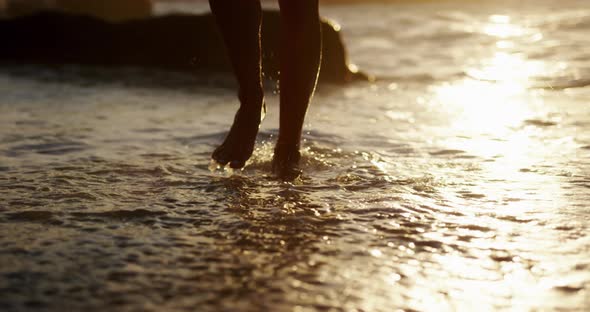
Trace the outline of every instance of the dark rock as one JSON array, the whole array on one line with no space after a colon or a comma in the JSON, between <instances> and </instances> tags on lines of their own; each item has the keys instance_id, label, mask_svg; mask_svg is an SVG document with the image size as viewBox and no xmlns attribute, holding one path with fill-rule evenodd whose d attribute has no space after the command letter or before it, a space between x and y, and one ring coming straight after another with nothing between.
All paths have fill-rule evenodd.
<instances>
[{"instance_id":1,"label":"dark rock","mask_svg":"<svg viewBox=\"0 0 590 312\"><path fill-rule=\"evenodd\" d=\"M53 12L42 12L37 14L4 20L0 20L0 37L3 43L0 53L0 62L16 64L71 64L109 66L134 66L179 71L187 71L202 75L213 72L230 72L230 67L220 34L211 15L190 15L178 14L112 23L92 17ZM340 34L330 22L323 20L323 58L320 78L321 82L341 83L368 79L367 75L351 70ZM265 11L263 27L263 62L264 70L266 78L277 79L279 65L278 45L280 38L280 15L274 11Z\"/></svg>"},{"instance_id":2,"label":"dark rock","mask_svg":"<svg viewBox=\"0 0 590 312\"><path fill-rule=\"evenodd\" d=\"M33 14L42 10L54 10L74 14L82 14L92 16L110 21L120 21L139 18L146 18L152 15L153 9L153 4L151 0L82 0L53 0L49 1L45 0L33 0L19 1L11 0L5 1L4 8L2 5L2 0L0 0L0 13L10 17L14 17Z\"/></svg>"}]
</instances>

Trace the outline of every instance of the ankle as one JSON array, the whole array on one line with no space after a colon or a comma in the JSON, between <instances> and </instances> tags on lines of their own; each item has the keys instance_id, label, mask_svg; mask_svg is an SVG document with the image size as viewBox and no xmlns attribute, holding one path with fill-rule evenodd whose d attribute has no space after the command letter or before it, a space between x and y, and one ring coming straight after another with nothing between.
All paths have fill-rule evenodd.
<instances>
[{"instance_id":1,"label":"ankle","mask_svg":"<svg viewBox=\"0 0 590 312\"><path fill-rule=\"evenodd\" d=\"M286 160L290 160L298 162L301 156L300 152L300 148L299 144L293 144L283 143L279 141L275 146L274 153L274 158L277 159Z\"/></svg>"},{"instance_id":2,"label":"ankle","mask_svg":"<svg viewBox=\"0 0 590 312\"><path fill-rule=\"evenodd\" d=\"M288 133L279 131L279 134L275 149L287 150L290 151L298 151L300 148L300 144L301 140L299 136Z\"/></svg>"}]
</instances>

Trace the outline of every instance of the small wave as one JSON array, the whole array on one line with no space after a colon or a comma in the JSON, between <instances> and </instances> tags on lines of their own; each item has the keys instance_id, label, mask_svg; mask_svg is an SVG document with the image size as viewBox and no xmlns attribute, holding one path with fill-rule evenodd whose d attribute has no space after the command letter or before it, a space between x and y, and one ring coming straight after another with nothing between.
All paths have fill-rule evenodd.
<instances>
[{"instance_id":1,"label":"small wave","mask_svg":"<svg viewBox=\"0 0 590 312\"><path fill-rule=\"evenodd\" d=\"M530 125L540 127L548 127L555 126L558 124L555 122L547 120L533 119L528 119L523 122L527 125Z\"/></svg>"},{"instance_id":2,"label":"small wave","mask_svg":"<svg viewBox=\"0 0 590 312\"><path fill-rule=\"evenodd\" d=\"M137 132L140 133L158 133L165 132L168 130L163 128L149 127L151 128L146 128L134 130Z\"/></svg>"},{"instance_id":3,"label":"small wave","mask_svg":"<svg viewBox=\"0 0 590 312\"><path fill-rule=\"evenodd\" d=\"M59 142L40 143L34 144L24 144L13 147L5 153L11 156L15 157L31 152L40 154L53 155L61 155L83 151L88 149L90 146L82 142L72 141L63 141Z\"/></svg>"},{"instance_id":4,"label":"small wave","mask_svg":"<svg viewBox=\"0 0 590 312\"><path fill-rule=\"evenodd\" d=\"M43 210L30 210L26 211L5 214L9 220L20 221L30 221L32 222L47 221L53 218L54 214L52 212Z\"/></svg>"},{"instance_id":5,"label":"small wave","mask_svg":"<svg viewBox=\"0 0 590 312\"><path fill-rule=\"evenodd\" d=\"M590 86L590 78L571 79L563 78L541 77L537 77L532 79L528 86L529 89L541 89L559 91L566 89L575 88L582 88ZM493 83L500 83L504 81L504 80L483 77L476 71L466 71L464 76L478 81Z\"/></svg>"},{"instance_id":6,"label":"small wave","mask_svg":"<svg viewBox=\"0 0 590 312\"><path fill-rule=\"evenodd\" d=\"M117 219L141 219L145 218L161 216L167 214L163 211L152 211L144 209L137 209L133 210L116 210L100 212L75 212L70 214L78 219L91 218Z\"/></svg>"},{"instance_id":7,"label":"small wave","mask_svg":"<svg viewBox=\"0 0 590 312\"><path fill-rule=\"evenodd\" d=\"M442 42L446 44L450 43L457 44L461 44L453 41L465 40L476 36L474 33L462 30L457 30L453 31L452 29L446 31L438 29L434 32L421 34L410 39L418 41L438 42Z\"/></svg>"},{"instance_id":8,"label":"small wave","mask_svg":"<svg viewBox=\"0 0 590 312\"><path fill-rule=\"evenodd\" d=\"M413 83L428 84L433 83L439 81L439 78L431 74L427 73L415 73L417 74L397 75L379 75L375 77L375 80L379 81L398 82L402 81L408 83ZM441 78L440 80L445 80Z\"/></svg>"},{"instance_id":9,"label":"small wave","mask_svg":"<svg viewBox=\"0 0 590 312\"><path fill-rule=\"evenodd\" d=\"M442 150L428 153L431 155L434 156L455 155L466 153L464 152L466 151L459 150L449 149L445 149L447 150Z\"/></svg>"},{"instance_id":10,"label":"small wave","mask_svg":"<svg viewBox=\"0 0 590 312\"><path fill-rule=\"evenodd\" d=\"M519 223L528 223L536 221L534 219L516 216L510 215L498 215L495 217L499 220L512 222Z\"/></svg>"},{"instance_id":11,"label":"small wave","mask_svg":"<svg viewBox=\"0 0 590 312\"><path fill-rule=\"evenodd\" d=\"M481 194L469 192L459 192L461 197L468 199L482 199L486 197L484 194Z\"/></svg>"},{"instance_id":12,"label":"small wave","mask_svg":"<svg viewBox=\"0 0 590 312\"><path fill-rule=\"evenodd\" d=\"M573 88L582 88L590 86L590 78L581 78L583 79L559 80L554 80L543 82L536 82L532 84L531 88L551 90L561 90Z\"/></svg>"},{"instance_id":13,"label":"small wave","mask_svg":"<svg viewBox=\"0 0 590 312\"><path fill-rule=\"evenodd\" d=\"M582 285L559 285L561 286L556 286L552 288L555 289L555 290L566 293L575 293L580 291L584 289L585 287Z\"/></svg>"},{"instance_id":14,"label":"small wave","mask_svg":"<svg viewBox=\"0 0 590 312\"><path fill-rule=\"evenodd\" d=\"M588 31L590 28L590 16L579 16L578 17L566 16L554 27L558 30L575 31Z\"/></svg>"}]
</instances>

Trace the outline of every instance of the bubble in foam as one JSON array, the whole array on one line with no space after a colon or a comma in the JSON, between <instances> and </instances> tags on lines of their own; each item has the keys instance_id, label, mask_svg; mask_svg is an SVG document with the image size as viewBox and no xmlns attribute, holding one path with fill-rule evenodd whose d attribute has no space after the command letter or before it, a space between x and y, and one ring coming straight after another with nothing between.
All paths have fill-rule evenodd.
<instances>
[{"instance_id":1,"label":"bubble in foam","mask_svg":"<svg viewBox=\"0 0 590 312\"><path fill-rule=\"evenodd\" d=\"M224 166L224 171L230 176L234 174L235 170L235 169L229 166L225 167Z\"/></svg>"},{"instance_id":2,"label":"bubble in foam","mask_svg":"<svg viewBox=\"0 0 590 312\"><path fill-rule=\"evenodd\" d=\"M232 168L228 165L223 165L219 163L213 159L212 158L208 168L212 173L219 172L221 172L227 176L231 176L235 174L236 172L240 173L243 169L244 168L236 169Z\"/></svg>"},{"instance_id":3,"label":"bubble in foam","mask_svg":"<svg viewBox=\"0 0 590 312\"><path fill-rule=\"evenodd\" d=\"M218 170L221 170L225 167L213 159L211 159L211 161L208 167L208 170L209 168L210 172L214 172Z\"/></svg>"}]
</instances>

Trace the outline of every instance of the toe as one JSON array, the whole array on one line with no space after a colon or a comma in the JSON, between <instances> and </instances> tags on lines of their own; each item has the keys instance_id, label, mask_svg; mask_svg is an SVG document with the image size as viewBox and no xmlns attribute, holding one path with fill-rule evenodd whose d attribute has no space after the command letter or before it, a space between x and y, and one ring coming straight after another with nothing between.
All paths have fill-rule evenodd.
<instances>
[{"instance_id":1,"label":"toe","mask_svg":"<svg viewBox=\"0 0 590 312\"><path fill-rule=\"evenodd\" d=\"M230 162L230 167L234 169L239 169L244 167L245 165L245 161L239 160L235 160Z\"/></svg>"},{"instance_id":2,"label":"toe","mask_svg":"<svg viewBox=\"0 0 590 312\"><path fill-rule=\"evenodd\" d=\"M225 152L224 153L224 148L221 146L215 150L212 155L212 158L218 163L224 166L229 162L229 160Z\"/></svg>"},{"instance_id":3,"label":"toe","mask_svg":"<svg viewBox=\"0 0 590 312\"><path fill-rule=\"evenodd\" d=\"M282 166L284 167L280 168L276 171L275 171L278 177L279 178L284 181L292 181L298 178L302 175L302 170L295 166Z\"/></svg>"}]
</instances>

